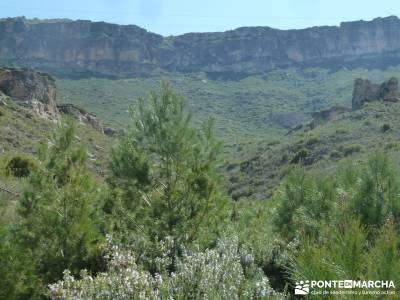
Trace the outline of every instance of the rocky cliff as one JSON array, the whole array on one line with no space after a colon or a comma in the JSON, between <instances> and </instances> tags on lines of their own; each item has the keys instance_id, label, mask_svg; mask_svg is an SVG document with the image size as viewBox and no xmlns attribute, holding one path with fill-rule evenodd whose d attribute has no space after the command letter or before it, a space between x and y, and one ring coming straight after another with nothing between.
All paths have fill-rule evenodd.
<instances>
[{"instance_id":1,"label":"rocky cliff","mask_svg":"<svg viewBox=\"0 0 400 300\"><path fill-rule=\"evenodd\" d=\"M400 100L400 94L398 84L398 79L394 77L380 84L371 83L369 80L365 80L360 78L356 79L354 83L352 103L352 108L357 109L361 108L365 102L378 101L385 101L396 102Z\"/></svg>"},{"instance_id":2,"label":"rocky cliff","mask_svg":"<svg viewBox=\"0 0 400 300\"><path fill-rule=\"evenodd\" d=\"M89 125L95 129L97 131L101 133L104 133L104 129L102 125L97 119L94 114L90 113L83 109L73 104L58 104L57 107L60 113L70 116L82 123Z\"/></svg>"},{"instance_id":3,"label":"rocky cliff","mask_svg":"<svg viewBox=\"0 0 400 300\"><path fill-rule=\"evenodd\" d=\"M111 136L117 136L120 132L113 128L106 127L97 119L96 115L87 111L80 107L70 103L64 103L62 104L58 104L57 107L60 113L71 117L82 123L90 126L97 131L104 134Z\"/></svg>"},{"instance_id":4,"label":"rocky cliff","mask_svg":"<svg viewBox=\"0 0 400 300\"><path fill-rule=\"evenodd\" d=\"M4 68L0 68L0 92L18 101L25 106L27 106L35 113L42 117L53 119L58 119L58 112L56 104L56 91L55 80L48 74L36 72L32 70L26 69Z\"/></svg>"},{"instance_id":5,"label":"rocky cliff","mask_svg":"<svg viewBox=\"0 0 400 300\"><path fill-rule=\"evenodd\" d=\"M163 37L133 25L122 26L100 22L60 20L49 22L31 21L21 18L0 19L0 64L32 67L59 75L72 76L94 75L118 77L144 76L157 74L161 71L175 71L184 72L201 71L206 72L211 76L240 76L264 72L277 67L300 66L354 67L352 66L377 67L400 63L400 20L395 16L367 21L346 22L338 26L315 27L299 30L279 30L266 27L251 27L216 33L193 33L172 37Z\"/></svg>"},{"instance_id":6,"label":"rocky cliff","mask_svg":"<svg viewBox=\"0 0 400 300\"><path fill-rule=\"evenodd\" d=\"M95 115L75 105L66 103L60 104L56 104L56 87L54 78L48 74L37 72L31 69L5 68L0 68L0 106L7 106L7 99L11 98L25 108L27 115L35 114L43 118L53 120L58 120L61 114L67 115L75 119L80 122L93 127L96 131L112 136L117 135L119 132L112 128L104 127L97 119Z\"/></svg>"}]
</instances>

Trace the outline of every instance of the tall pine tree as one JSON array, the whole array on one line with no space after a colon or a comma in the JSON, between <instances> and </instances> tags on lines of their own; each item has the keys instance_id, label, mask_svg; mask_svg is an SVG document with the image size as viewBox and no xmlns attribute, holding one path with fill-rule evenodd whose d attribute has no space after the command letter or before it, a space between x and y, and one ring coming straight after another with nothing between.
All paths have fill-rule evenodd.
<instances>
[{"instance_id":1,"label":"tall pine tree","mask_svg":"<svg viewBox=\"0 0 400 300\"><path fill-rule=\"evenodd\" d=\"M160 240L168 236L179 242L190 242L198 238L206 226L210 237L215 224L221 221L219 217L222 206L226 203L219 190L216 172L216 165L220 147L213 137L211 122L205 123L201 130L194 129L191 125L191 115L185 111L185 101L173 92L172 88L167 82L163 82L161 94L152 93L147 101L140 99L137 110L132 113L132 125L121 139L118 147L114 150L110 167L110 175L108 179L113 191L113 198L108 204L107 209L114 212L117 216L115 225L140 234L153 241Z\"/></svg>"},{"instance_id":2,"label":"tall pine tree","mask_svg":"<svg viewBox=\"0 0 400 300\"><path fill-rule=\"evenodd\" d=\"M20 220L15 232L18 243L32 259L33 268L37 277L44 285L62 278L64 269L68 269L77 274L81 269L86 268L93 270L97 269L96 261L99 254L101 237L97 222L96 209L99 199L99 189L88 170L86 164L87 152L77 139L75 126L71 121L62 125L52 141L40 151L39 167L29 176L28 181L20 200L18 212Z\"/></svg>"}]
</instances>

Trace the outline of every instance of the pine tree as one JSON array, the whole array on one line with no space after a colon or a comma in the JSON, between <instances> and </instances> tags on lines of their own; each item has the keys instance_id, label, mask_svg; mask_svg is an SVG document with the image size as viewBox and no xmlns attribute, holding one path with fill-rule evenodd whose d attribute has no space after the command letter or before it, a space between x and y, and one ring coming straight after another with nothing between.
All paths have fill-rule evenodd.
<instances>
[{"instance_id":1,"label":"pine tree","mask_svg":"<svg viewBox=\"0 0 400 300\"><path fill-rule=\"evenodd\" d=\"M356 186L353 199L351 199L350 206L355 215L359 215L363 223L371 226L377 229L382 225L389 216L393 218L397 226L400 222L400 183L398 179L398 173L390 166L392 165L388 157L381 153L375 153L369 158L367 166L363 169L359 178L359 182Z\"/></svg>"},{"instance_id":2,"label":"pine tree","mask_svg":"<svg viewBox=\"0 0 400 300\"><path fill-rule=\"evenodd\" d=\"M318 234L320 223L329 219L333 204L336 199L334 188L334 182L331 178L324 176L320 176L317 180L306 172L304 168L300 167L296 167L289 171L282 186L275 195L277 203L273 224L276 231L280 233L283 238L289 240L293 239L301 233L305 233L309 235Z\"/></svg>"},{"instance_id":3,"label":"pine tree","mask_svg":"<svg viewBox=\"0 0 400 300\"><path fill-rule=\"evenodd\" d=\"M219 215L221 206L226 202L219 191L218 182L216 175L216 165L220 147L215 141L212 132L212 122L207 122L200 131L191 127L191 115L185 111L185 101L173 92L172 88L167 82L163 82L161 96L153 92L147 101L140 99L137 111L132 111L132 126L121 139L119 145L113 152L108 181L113 191L113 198L106 206L106 211L113 211L120 229L124 228L131 232L135 232L153 241L171 237L180 242L190 242L199 237L206 224L213 222L212 226L208 228L208 236L212 237L213 226L220 222Z\"/></svg>"},{"instance_id":4,"label":"pine tree","mask_svg":"<svg viewBox=\"0 0 400 300\"><path fill-rule=\"evenodd\" d=\"M289 269L293 281L315 278L319 280L340 280L344 278L365 278L365 268L367 259L368 243L368 229L358 220L349 219L338 228L334 228L330 225L321 225L321 236L317 239L303 236L302 244L292 260Z\"/></svg>"},{"instance_id":5,"label":"pine tree","mask_svg":"<svg viewBox=\"0 0 400 300\"><path fill-rule=\"evenodd\" d=\"M368 278L379 280L394 280L396 287L400 282L400 274L398 270L400 270L400 235L392 217L389 217L378 233L377 237L374 242L374 246L370 251L368 263Z\"/></svg>"},{"instance_id":6,"label":"pine tree","mask_svg":"<svg viewBox=\"0 0 400 300\"><path fill-rule=\"evenodd\" d=\"M99 193L97 185L88 171L86 164L87 155L85 149L78 142L74 124L69 121L61 126L59 131L50 144L43 147L40 152L40 160L39 167L29 176L28 181L20 200L18 209L19 223L15 230L15 237L20 245L32 259L35 272L38 278L45 284L61 279L65 269L70 269L73 273L78 274L80 269L87 268L94 270L98 267L94 264L99 254L101 236L97 225L95 208Z\"/></svg>"}]
</instances>

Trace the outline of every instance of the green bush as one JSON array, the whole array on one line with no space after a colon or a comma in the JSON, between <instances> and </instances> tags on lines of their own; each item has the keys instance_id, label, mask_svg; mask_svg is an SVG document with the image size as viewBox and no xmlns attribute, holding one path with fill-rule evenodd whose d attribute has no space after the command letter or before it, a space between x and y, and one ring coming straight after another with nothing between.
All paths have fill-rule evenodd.
<instances>
[{"instance_id":1,"label":"green bush","mask_svg":"<svg viewBox=\"0 0 400 300\"><path fill-rule=\"evenodd\" d=\"M359 175L357 185L353 186L352 196L349 200L349 209L359 216L363 224L369 225L374 228L379 228L385 221L388 217L394 217L394 221L400 225L400 188L399 173L392 167L393 165L387 157L381 153L376 153L369 158L366 166L362 170L361 174Z\"/></svg>"},{"instance_id":2,"label":"green bush","mask_svg":"<svg viewBox=\"0 0 400 300\"><path fill-rule=\"evenodd\" d=\"M305 149L303 148L298 151L292 159L291 162L293 164L297 164L303 162L307 157L309 153L308 153L307 149Z\"/></svg>"},{"instance_id":3,"label":"green bush","mask_svg":"<svg viewBox=\"0 0 400 300\"><path fill-rule=\"evenodd\" d=\"M0 264L5 263L19 265L19 261L27 262L25 267L20 269L13 275L16 279L12 288L19 289L31 287L32 297L46 290L46 285L62 277L64 269L69 269L75 274L79 274L81 269L88 268L94 272L102 268L101 255L101 245L102 237L98 223L98 209L100 192L99 187L94 181L86 166L87 153L77 139L74 124L62 124L50 146L45 146L40 153L40 166L28 178L27 183L20 197L17 208L19 222L13 226L12 235L13 247L20 250L13 254L13 260L9 262L10 257L0 256ZM26 269L31 273L35 280L25 275ZM4 282L0 281L0 290L2 287ZM18 279L22 280L22 284Z\"/></svg>"},{"instance_id":4,"label":"green bush","mask_svg":"<svg viewBox=\"0 0 400 300\"><path fill-rule=\"evenodd\" d=\"M301 249L295 255L289 268L293 281L315 278L319 280L338 280L344 278L364 278L363 272L366 266L365 261L365 251L367 248L368 242L367 238L368 234L366 228L359 223L358 220L352 220L333 230L333 228L328 225L323 226L320 234L323 238L319 239L307 238L303 240Z\"/></svg>"},{"instance_id":5,"label":"green bush","mask_svg":"<svg viewBox=\"0 0 400 300\"><path fill-rule=\"evenodd\" d=\"M382 125L381 130L382 132L386 132L390 130L391 128L392 127L388 124L386 123Z\"/></svg>"},{"instance_id":6,"label":"green bush","mask_svg":"<svg viewBox=\"0 0 400 300\"><path fill-rule=\"evenodd\" d=\"M328 219L336 196L334 192L334 182L329 178L321 177L317 180L307 174L303 168L296 168L290 170L281 187L277 192L275 198L277 202L276 213L274 217L273 222L275 228L285 240L291 240L296 237L301 233L311 235L318 232L319 222Z\"/></svg>"},{"instance_id":7,"label":"green bush","mask_svg":"<svg viewBox=\"0 0 400 300\"><path fill-rule=\"evenodd\" d=\"M11 158L7 164L6 165L6 174L9 175L20 178L29 176L29 174L33 171L35 167L35 163L34 162L31 158L19 156L14 156L16 157Z\"/></svg>"},{"instance_id":8,"label":"green bush","mask_svg":"<svg viewBox=\"0 0 400 300\"><path fill-rule=\"evenodd\" d=\"M320 143L320 139L317 137L311 137L305 142L306 146L310 147L315 145L319 143Z\"/></svg>"},{"instance_id":9,"label":"green bush","mask_svg":"<svg viewBox=\"0 0 400 300\"><path fill-rule=\"evenodd\" d=\"M400 188L399 173L393 169L393 165L386 156L380 153L372 154L366 164L361 166L348 165L336 174L324 179L308 174L303 169L295 169L290 172L281 188L277 191L276 198L278 202L275 212L274 223L275 229L283 240L298 242L297 247L291 251L291 257L287 266L287 270L291 275L292 282L307 279L330 280L348 278L356 278L360 280L368 280L375 278L397 282L400 278L397 270L400 265L400 253L398 249L400 242L399 228L400 222Z\"/></svg>"},{"instance_id":10,"label":"green bush","mask_svg":"<svg viewBox=\"0 0 400 300\"><path fill-rule=\"evenodd\" d=\"M228 299L264 299L270 297L283 300L283 296L275 296L275 292L269 285L269 281L254 264L251 254L244 252L239 248L237 238L221 240L215 249L208 249L204 251L191 251L183 250L182 257L177 260L175 270L171 273L162 268L160 273L152 274L140 268L136 263L137 257L135 253L116 247L112 247L110 255L109 270L94 277L85 272L80 275L82 279L78 280L71 276L69 272L65 272L64 279L50 286L51 299L118 299L122 300L137 299ZM161 257L159 263L164 266L170 264L163 262ZM169 257L166 252L162 257Z\"/></svg>"},{"instance_id":11,"label":"green bush","mask_svg":"<svg viewBox=\"0 0 400 300\"><path fill-rule=\"evenodd\" d=\"M293 282L310 278L316 278L319 280L343 280L343 278L354 278L358 280L370 280L372 279L393 281L396 286L400 280L400 275L398 271L400 267L400 253L398 249L400 242L400 236L392 221L388 220L384 226L380 229L374 239L370 240L368 227L362 225L360 221L356 219L348 219L340 226L331 227L327 226L321 227L321 235L324 237L317 239L306 239L302 242L302 246L292 257L289 269ZM337 299L333 296L327 299ZM317 296L314 298L311 296L312 299L319 299Z\"/></svg>"},{"instance_id":12,"label":"green bush","mask_svg":"<svg viewBox=\"0 0 400 300\"><path fill-rule=\"evenodd\" d=\"M336 150L332 150L330 154L330 157L333 158L341 158L342 156L341 152L340 152Z\"/></svg>"},{"instance_id":13,"label":"green bush","mask_svg":"<svg viewBox=\"0 0 400 300\"><path fill-rule=\"evenodd\" d=\"M356 153L360 152L362 149L361 145L354 144L356 145L350 145L342 146L338 149L343 153L344 156L348 156L353 154Z\"/></svg>"}]
</instances>

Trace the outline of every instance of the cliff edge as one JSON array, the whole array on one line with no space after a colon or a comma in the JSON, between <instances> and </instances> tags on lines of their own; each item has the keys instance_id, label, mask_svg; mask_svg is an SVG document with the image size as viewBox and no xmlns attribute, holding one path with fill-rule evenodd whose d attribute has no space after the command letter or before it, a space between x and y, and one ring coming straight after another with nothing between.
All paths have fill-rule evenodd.
<instances>
[{"instance_id":1,"label":"cliff edge","mask_svg":"<svg viewBox=\"0 0 400 300\"><path fill-rule=\"evenodd\" d=\"M74 21L68 20L34 21L21 18L0 19L0 64L29 67L49 72L61 76L95 76L124 77L147 76L164 72L205 72L212 76L243 76L260 73L276 68L296 66L323 66L331 68L350 67L381 67L400 63L400 20L394 16L367 21L345 22L338 26L326 26L295 30L280 30L267 27L245 27L230 31L213 33L191 33L178 36L166 37L147 31L135 25L120 25L80 20Z\"/></svg>"}]
</instances>

